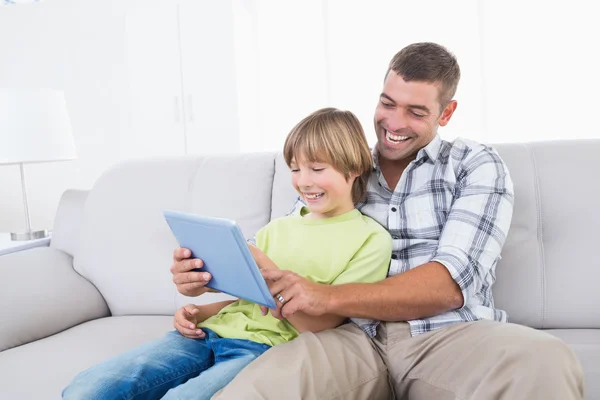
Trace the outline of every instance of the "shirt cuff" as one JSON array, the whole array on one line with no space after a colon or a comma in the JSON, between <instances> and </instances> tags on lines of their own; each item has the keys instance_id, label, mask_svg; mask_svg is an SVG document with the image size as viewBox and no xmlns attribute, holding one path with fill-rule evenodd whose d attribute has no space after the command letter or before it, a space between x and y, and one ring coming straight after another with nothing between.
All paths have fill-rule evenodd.
<instances>
[{"instance_id":1,"label":"shirt cuff","mask_svg":"<svg viewBox=\"0 0 600 400\"><path fill-rule=\"evenodd\" d=\"M463 298L463 303L460 308L464 307L470 295L469 290L472 285L473 276L473 272L467 269L470 268L468 259L465 255L461 257L460 255L442 251L437 251L433 258L432 257L431 262L437 262L443 265L449 272L454 281L457 283L461 291Z\"/></svg>"}]
</instances>

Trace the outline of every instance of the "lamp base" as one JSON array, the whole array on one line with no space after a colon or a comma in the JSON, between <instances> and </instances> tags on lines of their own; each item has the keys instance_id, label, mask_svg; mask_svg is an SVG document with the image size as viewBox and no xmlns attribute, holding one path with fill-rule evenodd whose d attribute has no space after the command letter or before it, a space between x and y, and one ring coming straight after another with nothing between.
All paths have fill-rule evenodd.
<instances>
[{"instance_id":1,"label":"lamp base","mask_svg":"<svg viewBox=\"0 0 600 400\"><path fill-rule=\"evenodd\" d=\"M48 237L49 235L47 230L42 230L38 231L34 231L18 233L11 233L11 240L14 241L25 241L37 239L40 239Z\"/></svg>"}]
</instances>

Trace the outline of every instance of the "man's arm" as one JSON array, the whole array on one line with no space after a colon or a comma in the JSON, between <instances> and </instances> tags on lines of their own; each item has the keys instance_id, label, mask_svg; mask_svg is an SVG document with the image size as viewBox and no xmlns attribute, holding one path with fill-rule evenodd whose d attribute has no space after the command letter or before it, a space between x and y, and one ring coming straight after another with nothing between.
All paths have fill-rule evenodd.
<instances>
[{"instance_id":1,"label":"man's arm","mask_svg":"<svg viewBox=\"0 0 600 400\"><path fill-rule=\"evenodd\" d=\"M272 294L284 290L294 295L284 307L278 306L278 311L271 311L277 317L281 311L281 316L288 319L300 311L313 316L332 314L342 317L364 318L388 321L402 321L436 315L462 306L462 296L461 291L444 266L435 262L426 264L376 283L352 283L328 286L311 282L290 271L268 270L261 271L265 279L273 281L270 286Z\"/></svg>"},{"instance_id":2,"label":"man's arm","mask_svg":"<svg viewBox=\"0 0 600 400\"><path fill-rule=\"evenodd\" d=\"M386 321L403 321L433 316L461 307L463 303L461 290L444 266L436 262L430 262L380 282L371 284L348 284L331 287L329 291L328 312L344 316L359 318L367 318Z\"/></svg>"},{"instance_id":3,"label":"man's arm","mask_svg":"<svg viewBox=\"0 0 600 400\"><path fill-rule=\"evenodd\" d=\"M299 300L288 302L282 310L284 318L298 310L311 314L332 313L342 316L397 321L425 318L461 307L480 291L485 282L493 282L494 269L507 234L512 216L513 200L512 183L504 164L493 151L487 150L475 155L465 164L457 184L457 193L439 241L438 247L430 262L378 283L370 284L348 284L329 287L312 283L292 274L266 271L265 278L276 281L271 284L272 293L293 286Z\"/></svg>"}]
</instances>

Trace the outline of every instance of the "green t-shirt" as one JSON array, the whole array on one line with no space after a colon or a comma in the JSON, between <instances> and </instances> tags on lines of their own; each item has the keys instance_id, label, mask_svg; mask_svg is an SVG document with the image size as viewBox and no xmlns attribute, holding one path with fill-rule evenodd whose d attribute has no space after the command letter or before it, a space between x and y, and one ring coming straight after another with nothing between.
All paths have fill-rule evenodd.
<instances>
[{"instance_id":1,"label":"green t-shirt","mask_svg":"<svg viewBox=\"0 0 600 400\"><path fill-rule=\"evenodd\" d=\"M355 209L342 215L324 219L314 219L302 217L308 211L304 207L299 215L293 215L273 220L256 234L256 245L281 269L290 270L314 282L322 284L340 284L354 282L370 283L385 279L388 271L392 247L392 241L388 232L376 222ZM243 300L239 300L224 308L217 314L200 323L198 327L211 329L223 338L245 339L269 345L275 345L289 341L297 337L299 333L289 322L278 320L269 314L263 317L257 304Z\"/></svg>"}]
</instances>

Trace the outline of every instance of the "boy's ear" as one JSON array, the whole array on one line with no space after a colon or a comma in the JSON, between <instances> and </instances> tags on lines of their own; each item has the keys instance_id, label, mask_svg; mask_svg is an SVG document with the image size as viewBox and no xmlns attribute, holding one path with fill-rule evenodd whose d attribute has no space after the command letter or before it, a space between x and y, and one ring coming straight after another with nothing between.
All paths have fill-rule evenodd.
<instances>
[{"instance_id":1,"label":"boy's ear","mask_svg":"<svg viewBox=\"0 0 600 400\"><path fill-rule=\"evenodd\" d=\"M356 180L361 174L351 172L348 174L347 181L347 182L351 180Z\"/></svg>"}]
</instances>

